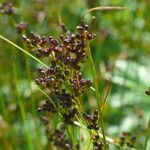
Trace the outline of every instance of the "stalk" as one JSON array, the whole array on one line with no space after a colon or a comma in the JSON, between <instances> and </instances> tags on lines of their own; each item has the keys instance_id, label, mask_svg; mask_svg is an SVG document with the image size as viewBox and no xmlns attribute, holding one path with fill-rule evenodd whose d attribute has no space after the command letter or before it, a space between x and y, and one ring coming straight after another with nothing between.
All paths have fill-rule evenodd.
<instances>
[{"instance_id":1,"label":"stalk","mask_svg":"<svg viewBox=\"0 0 150 150\"><path fill-rule=\"evenodd\" d=\"M148 126L147 133L144 144L144 150L147 150L148 140L150 136L150 117L149 119Z\"/></svg>"},{"instance_id":2,"label":"stalk","mask_svg":"<svg viewBox=\"0 0 150 150\"><path fill-rule=\"evenodd\" d=\"M99 121L101 126L103 138L104 146L105 150L107 150L107 147L105 133L104 124L103 117L103 113L101 108L102 104L100 100L101 99L99 91L98 80L96 71L94 63L91 52L90 47L88 42L87 46L88 58L87 58L90 64L90 67L92 72L94 87L96 91L95 94L97 104L99 113L100 118L99 116Z\"/></svg>"}]
</instances>

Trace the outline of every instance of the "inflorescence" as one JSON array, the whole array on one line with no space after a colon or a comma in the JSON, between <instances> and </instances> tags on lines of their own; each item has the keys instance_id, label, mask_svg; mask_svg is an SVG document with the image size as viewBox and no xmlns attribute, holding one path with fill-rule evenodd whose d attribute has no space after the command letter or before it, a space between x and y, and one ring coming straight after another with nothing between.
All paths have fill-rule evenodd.
<instances>
[{"instance_id":1,"label":"inflorescence","mask_svg":"<svg viewBox=\"0 0 150 150\"><path fill-rule=\"evenodd\" d=\"M94 131L93 134L94 132L93 136L92 141L93 139L93 146L95 150L102 150L104 146L104 145L100 138L98 131L99 130L98 121L99 115L98 110L95 110L94 113L94 115L90 115L85 113L83 113L83 117L87 122L88 126L87 127L88 129Z\"/></svg>"},{"instance_id":2,"label":"inflorescence","mask_svg":"<svg viewBox=\"0 0 150 150\"><path fill-rule=\"evenodd\" d=\"M60 35L60 39L58 40L51 36L47 37L39 35L33 32L30 33L29 36L23 35L22 38L29 48L33 48L36 49L36 56L40 58L49 58L50 62L48 68L38 68L38 70L40 77L35 80L36 84L45 88L49 92L48 94L50 99L45 100L43 104L36 111L43 112L60 113L64 123L69 125L73 125L76 120L80 117L86 121L87 125L87 129L91 130L92 136L93 146L95 150L101 150L104 148L104 144L102 140L99 135L99 130L98 121L99 115L98 110L94 110L94 115L89 115L84 112L81 99L82 93L93 84L91 81L84 78L81 72L81 68L83 63L84 63L87 56L87 45L89 41L93 39L95 35L92 35L88 30L88 26L82 21L78 27L77 25L77 33L72 33L66 30L66 27L62 23L62 28L65 35ZM61 129L56 129L53 134L48 134L49 136L49 140L53 142L54 145L65 148L70 150L74 147L71 142L67 137L66 139L66 133ZM132 147L135 139L130 137L131 143L122 136L119 141L119 144L123 146L127 140L127 146ZM50 133L48 123L49 125L49 118L43 115L41 118L46 127L46 132Z\"/></svg>"},{"instance_id":3,"label":"inflorescence","mask_svg":"<svg viewBox=\"0 0 150 150\"><path fill-rule=\"evenodd\" d=\"M2 2L4 3L0 3L0 13L10 15L15 13L13 6L11 2Z\"/></svg>"},{"instance_id":4,"label":"inflorescence","mask_svg":"<svg viewBox=\"0 0 150 150\"><path fill-rule=\"evenodd\" d=\"M49 140L52 141L55 146L70 150L73 150L73 146L70 141L67 137L65 133L65 127L63 123L60 128L61 129L56 129L50 136Z\"/></svg>"},{"instance_id":5,"label":"inflorescence","mask_svg":"<svg viewBox=\"0 0 150 150\"><path fill-rule=\"evenodd\" d=\"M150 96L150 86L145 92L146 95Z\"/></svg>"},{"instance_id":6,"label":"inflorescence","mask_svg":"<svg viewBox=\"0 0 150 150\"><path fill-rule=\"evenodd\" d=\"M125 146L132 147L130 148L134 147L136 139L136 136L134 136L129 132L122 132L122 133L119 139L119 143L122 147Z\"/></svg>"},{"instance_id":7,"label":"inflorescence","mask_svg":"<svg viewBox=\"0 0 150 150\"><path fill-rule=\"evenodd\" d=\"M91 87L92 83L91 81L84 78L81 72L81 68L87 56L87 51L88 43L96 36L88 31L88 25L82 21L76 28L77 32L73 33L67 30L64 24L60 24L64 34L59 36L59 40L51 36L41 36L31 31L28 36L24 35L22 36L23 40L27 45L30 48L36 49L36 56L39 58L43 58L47 57L50 62L47 68L38 68L38 70L40 77L35 80L36 84L43 87L47 91L49 91L48 95L49 99L46 99L42 105L36 110L39 112L44 112L59 113L64 123L59 129L57 127L54 132L50 132L50 125L49 127L50 120L49 116L45 115L41 115L41 119L46 128L46 132L49 137L49 141L51 141L54 145L59 147L63 149L72 150L79 150L80 148L79 142L74 145L68 137L65 128L69 125L73 125L76 120L81 117L87 124L87 128L91 131L92 135L93 147L96 150L103 150L104 144L99 134L99 128L98 123L99 115L98 110L95 110L93 115L90 115L84 112L81 97L86 88ZM124 146L133 147L136 141L136 137L131 135L131 133L127 132L123 132L118 141L120 146ZM8 15L16 14L11 2L4 2L0 4L0 13ZM19 22L15 27L19 34L27 29L27 22ZM150 94L150 87L144 92L149 96Z\"/></svg>"},{"instance_id":8,"label":"inflorescence","mask_svg":"<svg viewBox=\"0 0 150 150\"><path fill-rule=\"evenodd\" d=\"M36 84L43 86L48 89L49 89L50 93L50 97L54 104L58 107L62 108L64 119L66 120L71 123L72 118L77 114L78 104L77 100L79 95L87 88L91 86L91 81L89 80L84 79L81 72L80 73L81 65L84 62L87 55L86 49L87 45L87 42L91 40L94 36L88 32L88 25L87 25L82 22L77 28L78 33L74 34L69 31L66 32L65 35L60 35L60 38L61 42L51 36L47 37L44 36L42 37L33 32L32 31L28 37L24 35L23 34L23 39L27 44L30 47L37 48L37 52L36 53L37 57L49 57L50 61L50 65L49 68L39 68L38 70L41 76L41 77L35 80ZM43 105L51 105L50 103L47 103ZM41 110L43 110L43 106L42 106ZM68 113L67 115L64 113ZM68 120L69 117L69 121Z\"/></svg>"},{"instance_id":9,"label":"inflorescence","mask_svg":"<svg viewBox=\"0 0 150 150\"><path fill-rule=\"evenodd\" d=\"M43 112L47 111L49 112L56 113L58 108L62 116L65 123L71 125L72 125L79 115L80 113L82 117L83 109L81 100L81 96L84 91L92 85L91 81L84 78L81 72L81 68L83 63L84 63L87 56L87 45L89 41L93 39L95 35L92 35L88 30L88 25L83 22L82 21L78 27L77 25L77 33L73 33L66 30L66 26L62 25L62 28L65 34L64 35L60 35L60 39L58 40L51 36L47 37L38 35L32 31L28 36L23 35L23 39L27 46L31 48L37 49L36 54L37 57L41 58L41 57L45 58L46 57L50 59L50 64L48 68L38 68L38 71L41 77L35 80L36 84L43 87L49 91L49 95L50 99L45 100L45 101L38 109L39 112ZM98 116L98 112L95 110L93 119L89 124L88 128L92 129L97 130L99 129L97 123ZM44 120L46 118L42 117ZM50 137L55 137L54 135ZM55 138L50 138L53 140Z\"/></svg>"},{"instance_id":10,"label":"inflorescence","mask_svg":"<svg viewBox=\"0 0 150 150\"><path fill-rule=\"evenodd\" d=\"M25 22L21 22L23 21L19 22L18 25L17 23L15 27L18 33L21 33L27 29L27 23Z\"/></svg>"}]
</instances>

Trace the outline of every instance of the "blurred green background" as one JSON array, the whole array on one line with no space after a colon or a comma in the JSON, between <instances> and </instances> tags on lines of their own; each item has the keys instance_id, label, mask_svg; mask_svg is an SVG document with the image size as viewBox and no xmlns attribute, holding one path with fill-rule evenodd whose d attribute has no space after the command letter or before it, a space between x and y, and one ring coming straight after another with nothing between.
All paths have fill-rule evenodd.
<instances>
[{"instance_id":1,"label":"blurred green background","mask_svg":"<svg viewBox=\"0 0 150 150\"><path fill-rule=\"evenodd\" d=\"M0 34L22 47L33 54L35 53L33 52L22 43L21 35L14 27L14 23L18 23L21 21L27 22L27 33L33 31L41 35L49 35L58 36L63 33L59 25L58 14L59 13L68 30L75 31L80 20L81 14L86 10L98 6L123 6L128 7L128 9L119 11L97 11L89 13L85 16L85 20L89 24L90 30L97 35L91 44L91 49L99 78L99 84L102 96L105 97L107 91L109 77L111 80L111 87L105 108L105 120L107 127L107 132L116 137L120 135L122 131L130 131L138 137L135 146L138 149L142 149L147 131L148 120L150 115L150 97L145 94L145 90L150 86L150 0L65 0L13 0L12 2L16 11L16 14L11 16L0 14ZM36 150L51 149L50 144L45 136L44 127L40 120L40 114L35 110L38 108L40 101L46 98L35 88L34 80L38 75L36 72L38 65L36 62L13 47L0 39L0 150L17 150L38 149ZM87 111L91 111L89 106L90 104L93 108L96 106L92 91L88 91L85 94L84 101ZM87 78L91 78L89 67L87 63L83 69L84 74ZM96 20L92 20L92 16L96 16ZM51 120L53 123L53 116L51 116ZM150 149L150 142L148 145L148 149ZM0 1L0 3L5 1Z\"/></svg>"}]
</instances>

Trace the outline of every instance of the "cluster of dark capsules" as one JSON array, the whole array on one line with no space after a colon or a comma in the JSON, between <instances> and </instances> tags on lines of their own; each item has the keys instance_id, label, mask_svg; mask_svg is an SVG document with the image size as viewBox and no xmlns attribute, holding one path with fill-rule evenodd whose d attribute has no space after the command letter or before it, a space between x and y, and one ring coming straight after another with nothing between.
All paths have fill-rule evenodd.
<instances>
[{"instance_id":1,"label":"cluster of dark capsules","mask_svg":"<svg viewBox=\"0 0 150 150\"><path fill-rule=\"evenodd\" d=\"M82 22L81 22L79 26L77 26L77 31L79 32L75 34L68 31L64 34L66 35L60 35L61 44L58 43L60 43L58 40L51 36L47 37L43 36L43 37L40 36L35 33L31 32L29 36L30 37L23 36L24 41L30 46L33 47L37 47L37 53L36 53L38 57L44 57L52 55L55 60L56 61L61 62L66 66L68 66L77 70L81 69L79 64L84 62L86 55L87 55L86 50L87 46L87 42L91 40L94 36L88 32L88 25L87 25Z\"/></svg>"},{"instance_id":2,"label":"cluster of dark capsules","mask_svg":"<svg viewBox=\"0 0 150 150\"><path fill-rule=\"evenodd\" d=\"M146 95L150 96L150 86L145 92Z\"/></svg>"},{"instance_id":3,"label":"cluster of dark capsules","mask_svg":"<svg viewBox=\"0 0 150 150\"><path fill-rule=\"evenodd\" d=\"M102 150L104 146L102 142L101 143L100 138L97 132L94 136L93 134L93 142L94 150Z\"/></svg>"},{"instance_id":4,"label":"cluster of dark capsules","mask_svg":"<svg viewBox=\"0 0 150 150\"><path fill-rule=\"evenodd\" d=\"M74 92L78 94L79 91L82 91L80 92L85 91L83 90L87 87L90 87L92 83L91 82L90 80L85 80L82 75L81 73L75 73L72 79L70 79L70 82L72 87L74 91Z\"/></svg>"},{"instance_id":5,"label":"cluster of dark capsules","mask_svg":"<svg viewBox=\"0 0 150 150\"><path fill-rule=\"evenodd\" d=\"M96 131L100 130L99 129L98 122L98 110L96 110L95 109L94 114L93 116L85 113L83 113L83 117L88 123L87 129L88 127L88 129L92 129Z\"/></svg>"},{"instance_id":6,"label":"cluster of dark capsules","mask_svg":"<svg viewBox=\"0 0 150 150\"><path fill-rule=\"evenodd\" d=\"M23 31L27 29L27 23L26 22L22 22L22 21L18 23L15 27L18 33L22 33Z\"/></svg>"},{"instance_id":7,"label":"cluster of dark capsules","mask_svg":"<svg viewBox=\"0 0 150 150\"><path fill-rule=\"evenodd\" d=\"M42 106L37 109L37 111L42 112L46 112L46 111L50 112L55 113L56 111L53 104L48 100L45 100L43 105L42 103Z\"/></svg>"},{"instance_id":8,"label":"cluster of dark capsules","mask_svg":"<svg viewBox=\"0 0 150 150\"><path fill-rule=\"evenodd\" d=\"M4 3L0 3L0 13L10 15L15 13L12 3L8 2L2 2Z\"/></svg>"},{"instance_id":9,"label":"cluster of dark capsules","mask_svg":"<svg viewBox=\"0 0 150 150\"><path fill-rule=\"evenodd\" d=\"M87 122L88 123L87 128L91 130L94 130L95 132L93 136L93 146L95 150L102 150L103 146L104 146L102 142L101 143L100 138L98 132L99 128L98 123L98 119L99 115L98 117L99 113L98 115L98 110L95 110L94 113L94 115L90 115L85 113L83 113L83 117Z\"/></svg>"},{"instance_id":10,"label":"cluster of dark capsules","mask_svg":"<svg viewBox=\"0 0 150 150\"><path fill-rule=\"evenodd\" d=\"M70 110L68 113L64 113L63 115L64 119L65 122L69 124L73 124L73 121L76 114L78 114L77 109L73 108L75 109Z\"/></svg>"},{"instance_id":11,"label":"cluster of dark capsules","mask_svg":"<svg viewBox=\"0 0 150 150\"><path fill-rule=\"evenodd\" d=\"M63 125L61 125L60 129L56 129L50 136L49 139L52 143L53 142L54 145L61 148L69 150L73 150L73 146L70 141L67 137L65 133L65 126Z\"/></svg>"},{"instance_id":12,"label":"cluster of dark capsules","mask_svg":"<svg viewBox=\"0 0 150 150\"><path fill-rule=\"evenodd\" d=\"M136 141L136 137L135 136L131 136L133 135L129 132L122 132L121 136L119 138L119 144L122 146L127 146L132 148L133 147L134 147Z\"/></svg>"},{"instance_id":13,"label":"cluster of dark capsules","mask_svg":"<svg viewBox=\"0 0 150 150\"><path fill-rule=\"evenodd\" d=\"M75 115L78 115L78 109L79 107L77 101L79 95L84 92L86 88L89 88L92 84L90 80L84 79L80 71L82 63L84 62L87 55L87 45L90 40L95 36L88 32L88 26L82 21L78 27L77 25L77 31L75 34L69 31L68 32L63 24L64 35L60 35L60 39L58 40L51 36L45 37L46 36L41 36L33 32L32 32L27 36L23 35L23 39L26 44L31 48L37 49L36 54L37 57L48 57L50 61L48 68L39 68L38 70L40 74L40 78L35 80L36 84L44 87L44 88L49 90L49 96L50 98L61 113L66 123L72 124L75 118ZM39 109L39 111L45 111L55 112L53 108L54 108L50 102L46 101Z\"/></svg>"}]
</instances>

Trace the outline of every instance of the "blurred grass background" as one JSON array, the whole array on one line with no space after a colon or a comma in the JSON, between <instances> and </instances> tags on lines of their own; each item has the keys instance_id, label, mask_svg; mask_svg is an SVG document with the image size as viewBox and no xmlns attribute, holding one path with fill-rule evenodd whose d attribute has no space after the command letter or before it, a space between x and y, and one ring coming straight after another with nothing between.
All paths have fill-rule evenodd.
<instances>
[{"instance_id":1,"label":"blurred grass background","mask_svg":"<svg viewBox=\"0 0 150 150\"><path fill-rule=\"evenodd\" d=\"M89 24L91 31L97 34L97 36L91 44L91 49L99 77L99 84L102 96L105 96L108 85L109 76L111 76L111 89L105 107L105 120L107 127L107 132L114 136L119 136L122 131L130 131L137 136L136 149L142 149L147 131L148 119L150 115L150 97L145 94L145 90L150 86L150 0L80 0L13 0L12 2L17 13L13 16L9 16L0 14L0 34L12 41L20 46L25 48L21 38L21 34L18 34L12 23L14 22L19 23L20 21L24 21L28 23L27 33L33 31L42 35L49 35L58 36L62 33L58 19L58 13L60 13L63 21L65 24L68 30L74 31L80 20L81 15L83 11L96 6L124 6L129 8L127 10L119 11L98 11L90 13L85 16L85 19ZM34 80L37 76L36 72L38 64L33 60L17 50L5 42L0 39L0 150L14 150L38 149L36 150L51 149L50 144L46 138L43 125L40 120L40 114L36 112L36 110L40 102L45 97L34 87ZM95 105L92 91L89 91L85 94L84 101L87 111L91 111L89 105L91 105L94 109ZM83 70L84 74L89 78L91 77L87 62ZM93 14L96 18L96 20L92 22L91 21ZM28 48L25 49L34 54L35 53ZM51 116L51 122L54 122L53 116ZM150 142L148 145L148 149L150 149Z\"/></svg>"}]
</instances>

